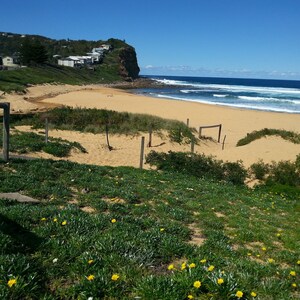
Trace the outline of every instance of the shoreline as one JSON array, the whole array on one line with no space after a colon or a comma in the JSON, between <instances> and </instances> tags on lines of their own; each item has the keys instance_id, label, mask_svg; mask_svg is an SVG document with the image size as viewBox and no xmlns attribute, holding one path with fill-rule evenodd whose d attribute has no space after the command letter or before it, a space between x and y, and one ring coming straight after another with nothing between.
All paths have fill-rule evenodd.
<instances>
[{"instance_id":1,"label":"shoreline","mask_svg":"<svg viewBox=\"0 0 300 300\"><path fill-rule=\"evenodd\" d=\"M196 153L214 156L225 161L233 161L242 160L247 167L261 159L267 163L283 160L295 160L300 151L300 145L296 145L277 137L271 137L263 138L241 147L236 147L237 141L253 131L265 128L283 129L291 131L299 132L300 114L295 114L242 109L187 101L165 99L132 93L127 89L123 90L102 85L72 86L63 85L59 86L44 85L42 86L30 87L27 95L10 95L11 105L16 114L19 109L23 113L34 113L58 106L64 105L74 107L81 107L114 110L114 111L156 115L163 118L179 120L186 123L189 118L189 125L197 129L202 126L222 124L221 143L226 135L225 150L220 143L210 143L202 142L194 148ZM107 159L93 158L92 152L85 158L90 164L113 165L129 165L138 167L137 157L140 149L140 142L136 140L136 146L126 147L126 137L119 136L115 142L121 150L113 151ZM190 151L190 146L184 146L178 147L169 143L163 147L156 147L151 150L160 151ZM211 137L216 140L218 133L216 128L203 130L203 135ZM106 150L100 145L97 150L103 157L107 156ZM94 142L90 137L90 143L98 143L96 134ZM76 153L69 159L76 161ZM132 157L125 162L124 156ZM162 141L157 140L155 144L159 145ZM68 139L66 134L63 138Z\"/></svg>"}]
</instances>

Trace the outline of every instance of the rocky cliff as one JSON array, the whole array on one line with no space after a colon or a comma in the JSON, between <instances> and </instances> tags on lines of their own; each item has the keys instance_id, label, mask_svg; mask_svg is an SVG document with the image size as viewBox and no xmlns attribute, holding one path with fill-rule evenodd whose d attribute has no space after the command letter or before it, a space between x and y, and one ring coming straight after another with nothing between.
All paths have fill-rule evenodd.
<instances>
[{"instance_id":1,"label":"rocky cliff","mask_svg":"<svg viewBox=\"0 0 300 300\"><path fill-rule=\"evenodd\" d=\"M126 80L129 80L138 78L139 73L140 69L138 65L136 53L134 48L132 47L125 47L120 50L119 57L119 61L120 63L119 68L119 72L122 77Z\"/></svg>"}]
</instances>

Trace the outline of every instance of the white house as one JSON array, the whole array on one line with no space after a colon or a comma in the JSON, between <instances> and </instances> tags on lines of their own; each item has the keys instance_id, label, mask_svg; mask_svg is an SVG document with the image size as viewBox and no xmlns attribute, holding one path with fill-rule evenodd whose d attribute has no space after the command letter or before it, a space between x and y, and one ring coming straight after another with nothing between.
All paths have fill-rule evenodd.
<instances>
[{"instance_id":1,"label":"white house","mask_svg":"<svg viewBox=\"0 0 300 300\"><path fill-rule=\"evenodd\" d=\"M14 57L10 56L6 56L2 58L2 60L3 66L10 67L18 67L19 65L15 63Z\"/></svg>"}]
</instances>

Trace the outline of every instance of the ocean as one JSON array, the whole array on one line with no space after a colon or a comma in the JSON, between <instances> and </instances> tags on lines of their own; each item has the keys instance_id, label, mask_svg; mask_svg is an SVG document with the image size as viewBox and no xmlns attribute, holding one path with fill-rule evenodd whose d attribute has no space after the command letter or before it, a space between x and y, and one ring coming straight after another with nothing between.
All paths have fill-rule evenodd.
<instances>
[{"instance_id":1,"label":"ocean","mask_svg":"<svg viewBox=\"0 0 300 300\"><path fill-rule=\"evenodd\" d=\"M173 99L185 101L190 101L215 105L226 106L244 109L258 110L289 113L300 113L300 81L284 80L248 79L225 78L192 77L170 76L142 76L155 80L159 85L154 88L146 88L133 90L136 93L156 97L168 99Z\"/></svg>"}]
</instances>

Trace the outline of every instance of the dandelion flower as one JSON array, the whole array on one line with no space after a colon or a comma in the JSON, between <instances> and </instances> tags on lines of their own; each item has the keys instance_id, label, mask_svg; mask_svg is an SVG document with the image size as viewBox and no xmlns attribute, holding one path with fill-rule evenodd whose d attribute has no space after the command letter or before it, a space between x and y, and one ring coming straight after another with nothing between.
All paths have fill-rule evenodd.
<instances>
[{"instance_id":1,"label":"dandelion flower","mask_svg":"<svg viewBox=\"0 0 300 300\"><path fill-rule=\"evenodd\" d=\"M208 271L210 271L210 272L214 270L215 267L212 265L208 267Z\"/></svg>"},{"instance_id":2,"label":"dandelion flower","mask_svg":"<svg viewBox=\"0 0 300 300\"><path fill-rule=\"evenodd\" d=\"M205 264L207 260L206 259L203 259L199 261L204 264L204 262Z\"/></svg>"},{"instance_id":3,"label":"dandelion flower","mask_svg":"<svg viewBox=\"0 0 300 300\"><path fill-rule=\"evenodd\" d=\"M68 223L67 222L66 220L62 222L61 225L64 226Z\"/></svg>"},{"instance_id":4,"label":"dandelion flower","mask_svg":"<svg viewBox=\"0 0 300 300\"><path fill-rule=\"evenodd\" d=\"M181 267L181 271L182 270L186 269L186 263L184 263L186 262L182 263Z\"/></svg>"},{"instance_id":5,"label":"dandelion flower","mask_svg":"<svg viewBox=\"0 0 300 300\"><path fill-rule=\"evenodd\" d=\"M257 292L256 294L253 290L250 295L253 297L256 297L257 296Z\"/></svg>"},{"instance_id":6,"label":"dandelion flower","mask_svg":"<svg viewBox=\"0 0 300 300\"><path fill-rule=\"evenodd\" d=\"M262 247L262 250L265 251L268 249L266 247Z\"/></svg>"},{"instance_id":7,"label":"dandelion flower","mask_svg":"<svg viewBox=\"0 0 300 300\"><path fill-rule=\"evenodd\" d=\"M276 261L274 259L270 258L268 260L269 263L274 263Z\"/></svg>"},{"instance_id":8,"label":"dandelion flower","mask_svg":"<svg viewBox=\"0 0 300 300\"><path fill-rule=\"evenodd\" d=\"M112 219L111 222L112 223L116 223L118 221L116 219Z\"/></svg>"},{"instance_id":9,"label":"dandelion flower","mask_svg":"<svg viewBox=\"0 0 300 300\"><path fill-rule=\"evenodd\" d=\"M281 237L281 234L279 233L276 234L277 237Z\"/></svg>"},{"instance_id":10,"label":"dandelion flower","mask_svg":"<svg viewBox=\"0 0 300 300\"><path fill-rule=\"evenodd\" d=\"M172 264L171 263L168 267L168 270L173 270L174 269L174 265Z\"/></svg>"},{"instance_id":11,"label":"dandelion flower","mask_svg":"<svg viewBox=\"0 0 300 300\"><path fill-rule=\"evenodd\" d=\"M165 229L164 228L160 228L160 232L163 232Z\"/></svg>"},{"instance_id":12,"label":"dandelion flower","mask_svg":"<svg viewBox=\"0 0 300 300\"><path fill-rule=\"evenodd\" d=\"M95 277L94 275L89 275L87 278L87 280L92 281L96 278Z\"/></svg>"},{"instance_id":13,"label":"dandelion flower","mask_svg":"<svg viewBox=\"0 0 300 300\"><path fill-rule=\"evenodd\" d=\"M54 217L53 222L57 222L58 220L59 219L55 218Z\"/></svg>"},{"instance_id":14,"label":"dandelion flower","mask_svg":"<svg viewBox=\"0 0 300 300\"><path fill-rule=\"evenodd\" d=\"M88 264L91 264L95 261L91 259L89 261L88 259Z\"/></svg>"},{"instance_id":15,"label":"dandelion flower","mask_svg":"<svg viewBox=\"0 0 300 300\"><path fill-rule=\"evenodd\" d=\"M189 299L193 299L195 298L191 295L188 295L187 298Z\"/></svg>"},{"instance_id":16,"label":"dandelion flower","mask_svg":"<svg viewBox=\"0 0 300 300\"><path fill-rule=\"evenodd\" d=\"M239 298L239 299L243 297L243 292L241 291L237 291L236 293L236 297Z\"/></svg>"},{"instance_id":17,"label":"dandelion flower","mask_svg":"<svg viewBox=\"0 0 300 300\"><path fill-rule=\"evenodd\" d=\"M195 268L196 266L196 264L195 263L191 263L190 265L189 263L189 268Z\"/></svg>"},{"instance_id":18,"label":"dandelion flower","mask_svg":"<svg viewBox=\"0 0 300 300\"><path fill-rule=\"evenodd\" d=\"M201 281L195 281L193 285L195 288L200 288L201 286Z\"/></svg>"},{"instance_id":19,"label":"dandelion flower","mask_svg":"<svg viewBox=\"0 0 300 300\"><path fill-rule=\"evenodd\" d=\"M7 284L10 288L16 284L17 282L17 280L15 279L10 279L7 283Z\"/></svg>"},{"instance_id":20,"label":"dandelion flower","mask_svg":"<svg viewBox=\"0 0 300 300\"><path fill-rule=\"evenodd\" d=\"M116 281L121 277L117 274L113 274L111 278L111 280Z\"/></svg>"},{"instance_id":21,"label":"dandelion flower","mask_svg":"<svg viewBox=\"0 0 300 300\"><path fill-rule=\"evenodd\" d=\"M249 256L251 256L253 254L249 252L249 253L246 254Z\"/></svg>"},{"instance_id":22,"label":"dandelion flower","mask_svg":"<svg viewBox=\"0 0 300 300\"><path fill-rule=\"evenodd\" d=\"M292 276L296 276L296 272L294 271L290 271L289 275L290 274Z\"/></svg>"},{"instance_id":23,"label":"dandelion flower","mask_svg":"<svg viewBox=\"0 0 300 300\"><path fill-rule=\"evenodd\" d=\"M220 285L224 283L224 279L223 278L219 278L217 281L218 284Z\"/></svg>"},{"instance_id":24,"label":"dandelion flower","mask_svg":"<svg viewBox=\"0 0 300 300\"><path fill-rule=\"evenodd\" d=\"M41 221L46 221L47 220L44 216L42 219L41 217Z\"/></svg>"},{"instance_id":25,"label":"dandelion flower","mask_svg":"<svg viewBox=\"0 0 300 300\"><path fill-rule=\"evenodd\" d=\"M296 288L297 286L297 284L296 283L292 283L292 287Z\"/></svg>"},{"instance_id":26,"label":"dandelion flower","mask_svg":"<svg viewBox=\"0 0 300 300\"><path fill-rule=\"evenodd\" d=\"M300 265L300 260L299 261L298 259L297 264Z\"/></svg>"}]
</instances>

